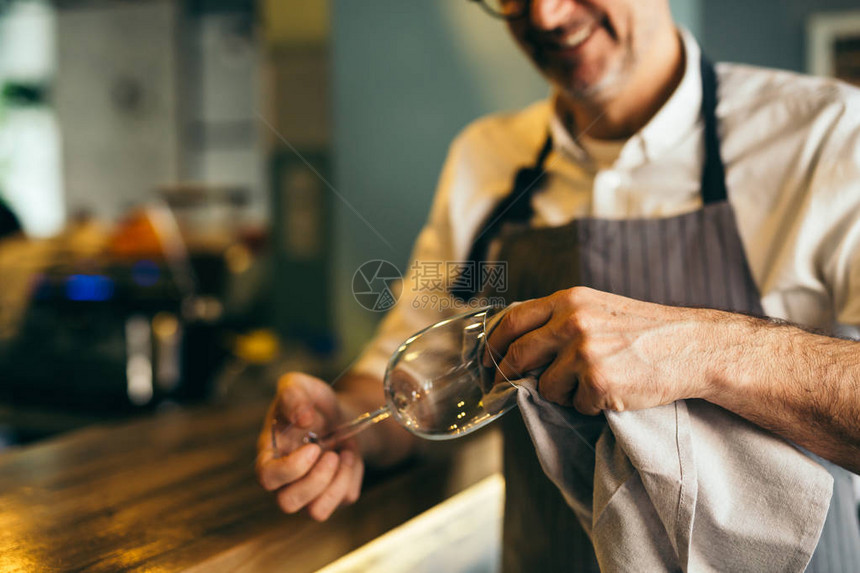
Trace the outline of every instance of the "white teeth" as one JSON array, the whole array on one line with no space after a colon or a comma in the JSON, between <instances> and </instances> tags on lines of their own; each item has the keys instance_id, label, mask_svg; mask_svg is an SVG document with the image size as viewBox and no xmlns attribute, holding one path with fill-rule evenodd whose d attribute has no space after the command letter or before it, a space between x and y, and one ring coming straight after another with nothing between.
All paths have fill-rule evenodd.
<instances>
[{"instance_id":1,"label":"white teeth","mask_svg":"<svg viewBox=\"0 0 860 573\"><path fill-rule=\"evenodd\" d=\"M581 44L590 37L594 29L594 25L589 25L570 35L564 38L561 43L565 48L575 48Z\"/></svg>"}]
</instances>

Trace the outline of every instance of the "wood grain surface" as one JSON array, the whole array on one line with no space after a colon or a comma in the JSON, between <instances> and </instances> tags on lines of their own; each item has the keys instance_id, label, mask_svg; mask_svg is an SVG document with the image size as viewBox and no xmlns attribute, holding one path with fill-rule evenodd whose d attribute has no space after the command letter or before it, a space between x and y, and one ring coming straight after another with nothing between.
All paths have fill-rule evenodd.
<instances>
[{"instance_id":1,"label":"wood grain surface","mask_svg":"<svg viewBox=\"0 0 860 573\"><path fill-rule=\"evenodd\" d=\"M1 572L68 571L104 572L127 571L285 571L298 573L315 570L500 469L500 439L494 431L481 431L475 436L427 448L430 454L396 472L371 476L358 503L338 511L330 521L318 524L304 515L283 515L254 479L255 442L266 404L258 403L227 407L167 413L136 422L92 427L46 442L0 455L0 568Z\"/></svg>"}]
</instances>

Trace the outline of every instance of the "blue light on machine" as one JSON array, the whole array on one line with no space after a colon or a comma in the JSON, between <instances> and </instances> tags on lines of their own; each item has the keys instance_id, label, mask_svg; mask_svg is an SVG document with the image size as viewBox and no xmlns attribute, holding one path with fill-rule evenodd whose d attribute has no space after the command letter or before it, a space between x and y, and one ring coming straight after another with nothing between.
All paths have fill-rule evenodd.
<instances>
[{"instance_id":1,"label":"blue light on machine","mask_svg":"<svg viewBox=\"0 0 860 573\"><path fill-rule=\"evenodd\" d=\"M110 278L100 275L72 275L66 281L66 294L68 299L74 301L91 301L93 302L109 300L113 296L114 290L114 283Z\"/></svg>"},{"instance_id":2,"label":"blue light on machine","mask_svg":"<svg viewBox=\"0 0 860 573\"><path fill-rule=\"evenodd\" d=\"M148 260L142 260L135 263L132 269L132 279L138 286L147 287L153 286L159 282L161 274L161 271L159 267L155 262Z\"/></svg>"}]
</instances>

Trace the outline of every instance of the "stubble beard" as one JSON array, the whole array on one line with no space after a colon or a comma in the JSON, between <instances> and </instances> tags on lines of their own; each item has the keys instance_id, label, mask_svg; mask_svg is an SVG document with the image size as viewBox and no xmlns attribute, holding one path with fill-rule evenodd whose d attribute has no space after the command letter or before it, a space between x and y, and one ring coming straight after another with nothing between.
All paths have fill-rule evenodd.
<instances>
[{"instance_id":1,"label":"stubble beard","mask_svg":"<svg viewBox=\"0 0 860 573\"><path fill-rule=\"evenodd\" d=\"M622 57L610 63L608 68L597 81L586 85L579 85L574 81L566 80L574 71L569 67L560 67L555 75L548 71L544 73L553 85L568 98L577 102L597 104L610 100L621 92L632 77L637 61L634 51L628 44L624 50Z\"/></svg>"}]
</instances>

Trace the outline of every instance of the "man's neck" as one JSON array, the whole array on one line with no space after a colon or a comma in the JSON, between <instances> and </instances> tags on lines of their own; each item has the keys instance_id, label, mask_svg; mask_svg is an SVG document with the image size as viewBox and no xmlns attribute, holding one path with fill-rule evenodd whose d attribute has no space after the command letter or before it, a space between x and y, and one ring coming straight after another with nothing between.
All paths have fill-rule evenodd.
<instances>
[{"instance_id":1,"label":"man's neck","mask_svg":"<svg viewBox=\"0 0 860 573\"><path fill-rule=\"evenodd\" d=\"M621 88L618 93L609 97L591 100L573 99L561 91L556 102L557 109L572 135L587 133L592 138L602 140L621 140L629 138L647 124L669 99L683 78L685 67L685 57L682 40L679 33L675 31L670 34L663 34L660 41L653 46L643 62L638 64L634 73Z\"/></svg>"}]
</instances>

